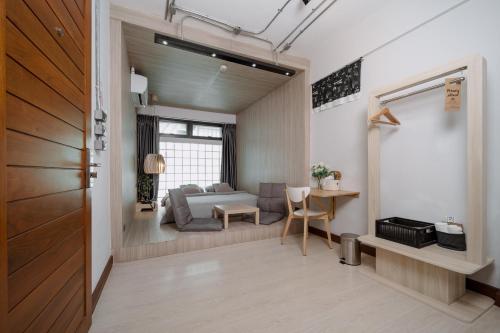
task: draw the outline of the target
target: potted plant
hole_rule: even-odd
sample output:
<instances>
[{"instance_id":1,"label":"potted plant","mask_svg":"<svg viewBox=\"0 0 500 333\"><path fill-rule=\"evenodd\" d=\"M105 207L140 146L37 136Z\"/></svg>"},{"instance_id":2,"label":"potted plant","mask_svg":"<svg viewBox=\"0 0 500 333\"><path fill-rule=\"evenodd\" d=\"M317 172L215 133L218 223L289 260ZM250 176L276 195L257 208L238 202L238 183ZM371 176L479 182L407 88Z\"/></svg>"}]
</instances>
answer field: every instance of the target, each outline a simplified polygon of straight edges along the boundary
<instances>
[{"instance_id":1,"label":"potted plant","mask_svg":"<svg viewBox=\"0 0 500 333\"><path fill-rule=\"evenodd\" d=\"M325 164L321 162L317 163L319 164L315 164L311 167L312 173L312 177L316 179L318 187L318 189L321 189L321 182L322 180L330 175L330 171L329 170Z\"/></svg>"},{"instance_id":2,"label":"potted plant","mask_svg":"<svg viewBox=\"0 0 500 333\"><path fill-rule=\"evenodd\" d=\"M141 203L150 203L151 201L151 192L153 188L153 181L149 175L143 174L139 176L138 181L138 191L140 198Z\"/></svg>"}]
</instances>

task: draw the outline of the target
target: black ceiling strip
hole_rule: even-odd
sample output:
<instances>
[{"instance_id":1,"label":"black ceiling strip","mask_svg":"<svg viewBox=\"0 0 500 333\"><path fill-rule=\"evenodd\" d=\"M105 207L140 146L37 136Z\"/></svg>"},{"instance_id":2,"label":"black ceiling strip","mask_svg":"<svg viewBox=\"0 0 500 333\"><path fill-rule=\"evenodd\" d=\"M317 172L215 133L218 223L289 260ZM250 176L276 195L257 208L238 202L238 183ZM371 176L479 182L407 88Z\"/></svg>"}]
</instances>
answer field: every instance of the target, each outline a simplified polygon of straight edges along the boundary
<instances>
[{"instance_id":1,"label":"black ceiling strip","mask_svg":"<svg viewBox=\"0 0 500 333\"><path fill-rule=\"evenodd\" d=\"M292 76L296 73L295 70L255 60L251 58L245 57L202 45L179 39L155 33L155 43L172 47L195 53L210 57L215 57L226 61L271 72L283 75Z\"/></svg>"}]
</instances>

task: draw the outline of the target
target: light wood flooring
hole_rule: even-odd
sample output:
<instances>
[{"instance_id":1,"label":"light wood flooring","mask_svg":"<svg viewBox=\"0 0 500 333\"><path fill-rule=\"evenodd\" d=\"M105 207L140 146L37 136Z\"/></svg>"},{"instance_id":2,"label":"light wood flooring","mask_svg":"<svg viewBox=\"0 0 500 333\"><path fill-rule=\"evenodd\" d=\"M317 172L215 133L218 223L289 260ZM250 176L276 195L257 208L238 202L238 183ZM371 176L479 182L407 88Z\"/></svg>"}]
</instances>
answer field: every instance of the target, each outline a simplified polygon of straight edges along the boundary
<instances>
[{"instance_id":1,"label":"light wood flooring","mask_svg":"<svg viewBox=\"0 0 500 333\"><path fill-rule=\"evenodd\" d=\"M123 235L123 247L130 247L139 246L145 244L162 242L175 240L177 236L178 232L175 227L175 224L165 224L159 225L165 211L165 207L159 207L157 211L153 211L135 212L134 219L129 225Z\"/></svg>"},{"instance_id":2,"label":"light wood flooring","mask_svg":"<svg viewBox=\"0 0 500 333\"><path fill-rule=\"evenodd\" d=\"M327 248L325 240L314 235L310 235L308 257L301 254L301 235L289 237L286 244L281 246L278 238L243 243L138 261L115 264L93 316L92 332L204 332L404 332L500 332L500 308L494 307L472 324L465 324L406 295L377 282L361 272L361 268L338 264L337 243L333 251ZM373 257L363 256L363 265L373 265Z\"/></svg>"}]
</instances>

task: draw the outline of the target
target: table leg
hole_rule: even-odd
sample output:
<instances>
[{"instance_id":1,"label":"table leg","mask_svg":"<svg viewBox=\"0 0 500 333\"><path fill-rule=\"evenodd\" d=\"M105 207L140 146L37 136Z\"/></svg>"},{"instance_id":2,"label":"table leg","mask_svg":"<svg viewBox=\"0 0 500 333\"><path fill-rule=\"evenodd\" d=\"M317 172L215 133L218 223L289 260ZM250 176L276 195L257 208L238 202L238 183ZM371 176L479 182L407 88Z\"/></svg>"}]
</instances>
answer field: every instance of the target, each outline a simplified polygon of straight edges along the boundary
<instances>
[{"instance_id":1,"label":"table leg","mask_svg":"<svg viewBox=\"0 0 500 333\"><path fill-rule=\"evenodd\" d=\"M260 224L260 212L258 208L255 213L255 224L258 225Z\"/></svg>"},{"instance_id":2,"label":"table leg","mask_svg":"<svg viewBox=\"0 0 500 333\"><path fill-rule=\"evenodd\" d=\"M228 229L228 219L229 217L227 213L225 213L224 216L224 229Z\"/></svg>"}]
</instances>

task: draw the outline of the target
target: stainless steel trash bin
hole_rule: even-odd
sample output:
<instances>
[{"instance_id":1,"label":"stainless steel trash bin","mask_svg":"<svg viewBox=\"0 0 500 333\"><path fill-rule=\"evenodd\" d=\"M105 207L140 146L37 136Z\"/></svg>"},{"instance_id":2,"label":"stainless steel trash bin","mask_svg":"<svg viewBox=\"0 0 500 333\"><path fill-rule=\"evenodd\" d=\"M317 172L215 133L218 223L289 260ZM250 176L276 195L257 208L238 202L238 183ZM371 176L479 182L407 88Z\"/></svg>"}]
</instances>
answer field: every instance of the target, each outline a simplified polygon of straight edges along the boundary
<instances>
[{"instance_id":1,"label":"stainless steel trash bin","mask_svg":"<svg viewBox=\"0 0 500 333\"><path fill-rule=\"evenodd\" d=\"M358 239L359 235L350 233L342 233L341 236L340 259L340 262L344 264L352 265L356 266L361 264L360 243Z\"/></svg>"}]
</instances>

